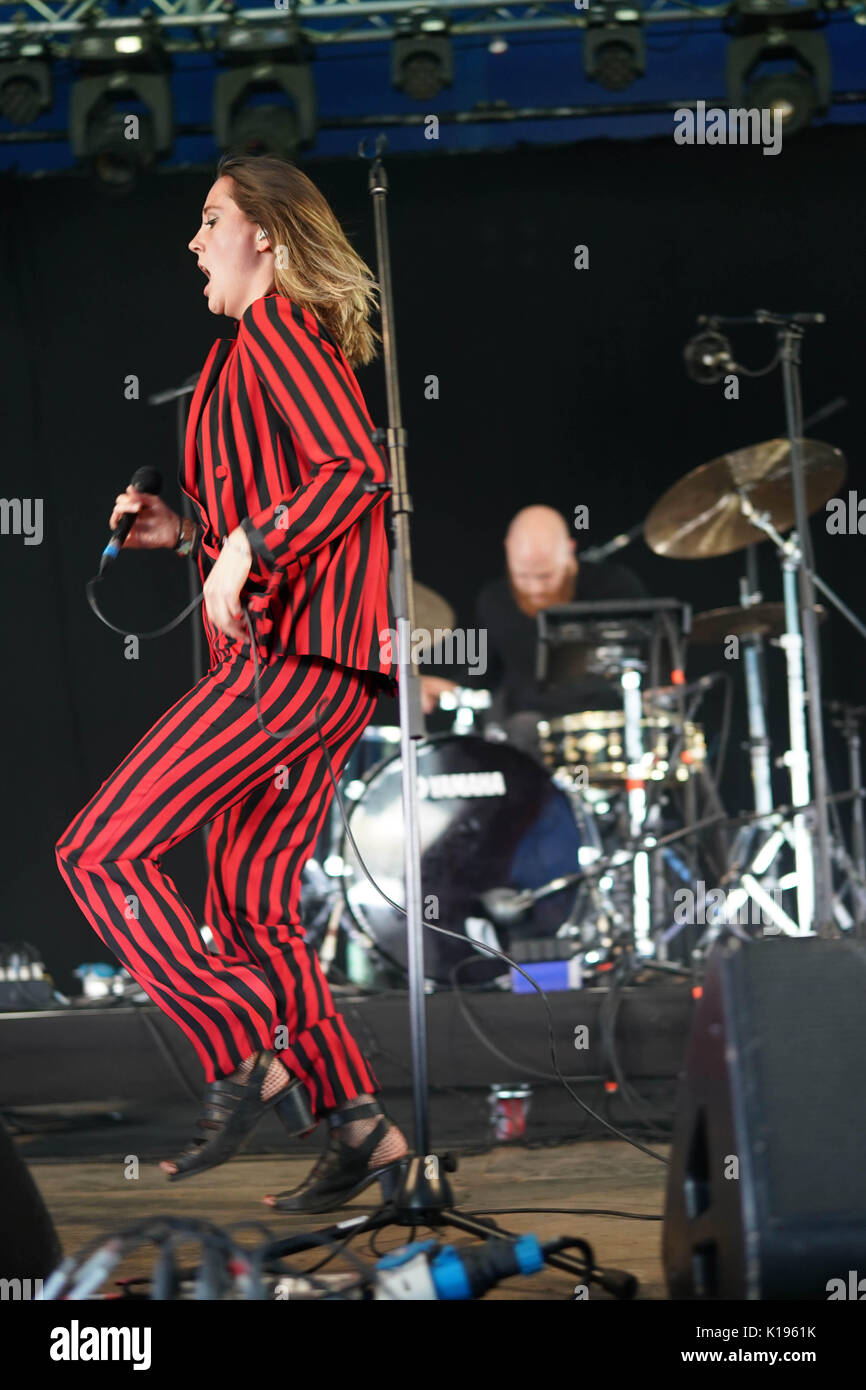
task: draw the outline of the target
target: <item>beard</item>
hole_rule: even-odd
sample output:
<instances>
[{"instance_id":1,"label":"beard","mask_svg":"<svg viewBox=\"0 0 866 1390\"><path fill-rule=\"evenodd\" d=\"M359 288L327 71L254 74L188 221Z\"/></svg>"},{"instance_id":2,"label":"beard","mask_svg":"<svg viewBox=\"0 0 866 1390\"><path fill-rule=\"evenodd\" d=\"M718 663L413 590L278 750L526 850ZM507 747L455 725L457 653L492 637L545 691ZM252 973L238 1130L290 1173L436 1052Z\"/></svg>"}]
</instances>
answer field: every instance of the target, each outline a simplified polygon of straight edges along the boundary
<instances>
[{"instance_id":1,"label":"beard","mask_svg":"<svg viewBox=\"0 0 866 1390\"><path fill-rule=\"evenodd\" d=\"M556 590L542 599L529 598L524 592L516 588L509 574L508 578L509 587L516 606L526 615L532 617L552 606L573 601L575 596L579 563L575 560L571 569L567 570Z\"/></svg>"}]
</instances>

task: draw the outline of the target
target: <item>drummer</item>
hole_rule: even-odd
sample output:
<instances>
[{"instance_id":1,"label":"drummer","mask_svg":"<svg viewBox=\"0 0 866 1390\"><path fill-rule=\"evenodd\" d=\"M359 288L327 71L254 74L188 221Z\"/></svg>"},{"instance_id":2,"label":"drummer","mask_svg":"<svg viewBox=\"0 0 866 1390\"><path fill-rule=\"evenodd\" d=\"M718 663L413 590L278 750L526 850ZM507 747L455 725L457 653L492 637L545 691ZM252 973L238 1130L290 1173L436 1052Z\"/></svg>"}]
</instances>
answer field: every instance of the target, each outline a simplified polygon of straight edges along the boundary
<instances>
[{"instance_id":1,"label":"drummer","mask_svg":"<svg viewBox=\"0 0 866 1390\"><path fill-rule=\"evenodd\" d=\"M506 574L486 584L476 599L476 615L479 628L486 629L487 671L483 677L469 678L470 683L488 687L493 692L492 721L501 725L515 742L522 743L521 729L526 729L528 748L534 745L536 718L592 708L618 708L622 699L619 685L599 675L583 674L566 684L546 689L535 679L537 613L558 604L609 599L632 599L648 597L642 583L627 567L613 563L594 564L578 560L577 545L563 516L548 506L532 505L516 513L505 535ZM426 714L435 709L443 691L456 689L455 683L435 677L421 675L422 704Z\"/></svg>"}]
</instances>

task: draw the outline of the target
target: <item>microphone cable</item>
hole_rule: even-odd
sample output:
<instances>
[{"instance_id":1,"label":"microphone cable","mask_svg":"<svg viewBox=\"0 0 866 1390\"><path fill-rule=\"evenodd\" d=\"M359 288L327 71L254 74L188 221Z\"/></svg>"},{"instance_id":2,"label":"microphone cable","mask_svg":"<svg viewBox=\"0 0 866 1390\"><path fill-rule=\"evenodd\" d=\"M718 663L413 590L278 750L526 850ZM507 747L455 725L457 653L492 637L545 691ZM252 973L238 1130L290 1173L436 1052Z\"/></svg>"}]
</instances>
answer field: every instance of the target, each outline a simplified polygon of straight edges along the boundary
<instances>
[{"instance_id":1,"label":"microphone cable","mask_svg":"<svg viewBox=\"0 0 866 1390\"><path fill-rule=\"evenodd\" d=\"M96 584L102 581L103 576L98 574L90 579L86 585L86 592L88 604L101 622L111 630L123 636L133 636L141 640L149 639L163 636L178 626L203 602L203 592L197 595L173 620L159 628L146 632L134 632L128 629L118 627L107 618L100 609L94 592Z\"/></svg>"}]
</instances>

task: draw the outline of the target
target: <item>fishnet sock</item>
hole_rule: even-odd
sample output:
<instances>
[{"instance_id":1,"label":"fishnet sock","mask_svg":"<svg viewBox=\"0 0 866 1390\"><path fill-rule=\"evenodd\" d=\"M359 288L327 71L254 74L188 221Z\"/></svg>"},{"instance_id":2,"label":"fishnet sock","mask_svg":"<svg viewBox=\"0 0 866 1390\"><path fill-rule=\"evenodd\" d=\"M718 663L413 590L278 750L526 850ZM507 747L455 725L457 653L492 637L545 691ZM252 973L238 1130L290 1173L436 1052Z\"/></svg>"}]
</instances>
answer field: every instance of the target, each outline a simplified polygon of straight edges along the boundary
<instances>
[{"instance_id":1,"label":"fishnet sock","mask_svg":"<svg viewBox=\"0 0 866 1390\"><path fill-rule=\"evenodd\" d=\"M285 1087L290 1081L290 1075L279 1058L273 1057L263 1082L260 1097L262 1101L267 1101ZM243 1084L250 1076L258 1054L254 1053L243 1061L230 1079Z\"/></svg>"},{"instance_id":2,"label":"fishnet sock","mask_svg":"<svg viewBox=\"0 0 866 1390\"><path fill-rule=\"evenodd\" d=\"M376 1167L389 1163L405 1155L409 1151L405 1137L396 1125L392 1123L369 1158L369 1167ZM343 1124L338 1127L338 1138L352 1148L360 1145L379 1123L379 1117L374 1116ZM370 1095L363 1095L347 1102L341 1109L347 1110L361 1104L376 1099Z\"/></svg>"},{"instance_id":3,"label":"fishnet sock","mask_svg":"<svg viewBox=\"0 0 866 1390\"><path fill-rule=\"evenodd\" d=\"M263 1082L260 1097L262 1101L267 1101L285 1087L291 1079L290 1074L279 1059L275 1057L271 1062ZM258 1055L254 1053L244 1060L228 1079L243 1084L250 1075ZM159 1165L167 1171L176 1170L176 1166L173 1162L167 1161ZM212 1122L205 1122L207 1128L215 1128Z\"/></svg>"}]
</instances>

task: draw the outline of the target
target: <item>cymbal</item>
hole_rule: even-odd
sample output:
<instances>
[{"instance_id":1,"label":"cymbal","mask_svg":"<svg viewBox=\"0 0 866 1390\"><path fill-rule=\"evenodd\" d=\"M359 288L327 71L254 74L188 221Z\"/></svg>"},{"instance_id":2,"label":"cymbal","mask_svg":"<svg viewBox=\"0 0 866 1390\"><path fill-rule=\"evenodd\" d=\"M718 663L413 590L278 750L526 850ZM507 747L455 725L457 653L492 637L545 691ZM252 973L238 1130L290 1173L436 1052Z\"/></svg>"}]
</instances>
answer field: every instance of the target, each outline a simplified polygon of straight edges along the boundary
<instances>
[{"instance_id":1,"label":"cymbal","mask_svg":"<svg viewBox=\"0 0 866 1390\"><path fill-rule=\"evenodd\" d=\"M422 629L432 634L437 629L448 631L453 629L456 619L454 610L443 597L431 589L416 581L413 586L415 630Z\"/></svg>"},{"instance_id":2,"label":"cymbal","mask_svg":"<svg viewBox=\"0 0 866 1390\"><path fill-rule=\"evenodd\" d=\"M782 533L794 527L795 521L789 440L775 439L727 453L691 471L666 491L649 512L644 529L645 542L655 553L673 558L706 558L724 555L766 539L765 534L742 516L737 488L741 488L757 511L768 512L773 525ZM802 443L807 513L811 514L832 496L845 475L846 465L841 450L820 441L804 439Z\"/></svg>"},{"instance_id":3,"label":"cymbal","mask_svg":"<svg viewBox=\"0 0 866 1390\"><path fill-rule=\"evenodd\" d=\"M694 615L689 640L695 644L714 645L722 642L730 635L773 637L780 636L785 630L785 608L782 602L765 602L746 607L738 605L711 610ZM826 617L826 610L820 605L815 605L815 614L820 622Z\"/></svg>"}]
</instances>

